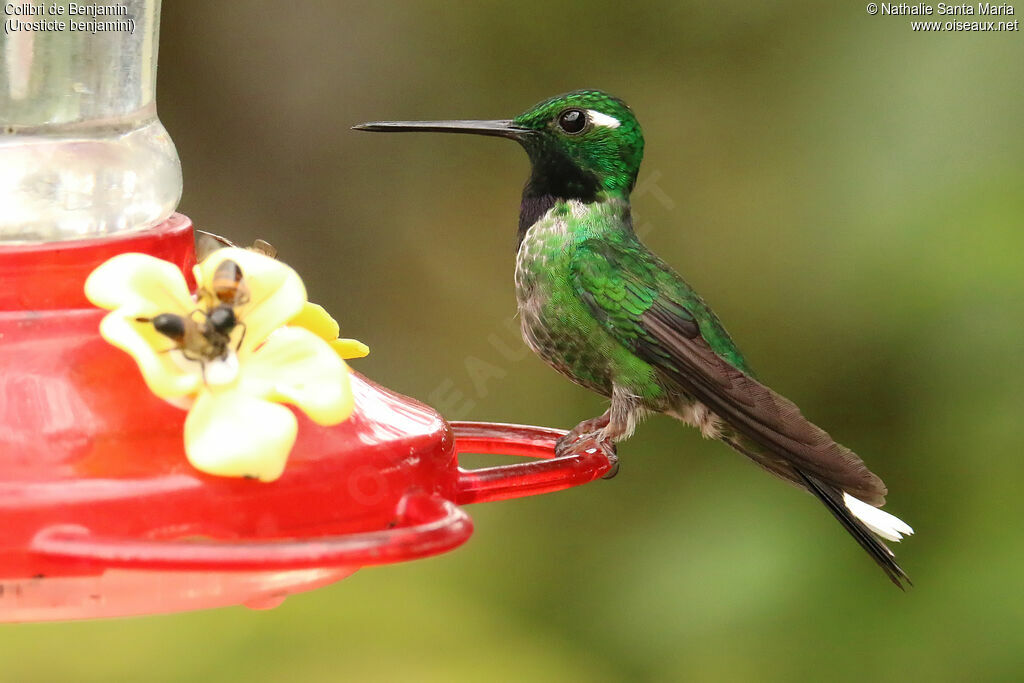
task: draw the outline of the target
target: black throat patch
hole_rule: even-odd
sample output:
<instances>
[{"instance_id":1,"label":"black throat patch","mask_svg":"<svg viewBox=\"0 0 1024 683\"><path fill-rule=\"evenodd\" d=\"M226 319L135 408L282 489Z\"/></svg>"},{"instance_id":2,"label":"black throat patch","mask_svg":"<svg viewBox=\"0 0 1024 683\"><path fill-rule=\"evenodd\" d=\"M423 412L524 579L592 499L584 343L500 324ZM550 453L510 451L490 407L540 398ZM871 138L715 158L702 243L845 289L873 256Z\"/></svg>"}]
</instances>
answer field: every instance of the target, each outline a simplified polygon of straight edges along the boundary
<instances>
[{"instance_id":1,"label":"black throat patch","mask_svg":"<svg viewBox=\"0 0 1024 683\"><path fill-rule=\"evenodd\" d=\"M517 248L522 242L529 228L535 223L555 205L558 200L554 195L528 196L525 191L521 203L518 230Z\"/></svg>"},{"instance_id":2,"label":"black throat patch","mask_svg":"<svg viewBox=\"0 0 1024 683\"><path fill-rule=\"evenodd\" d=\"M577 200L587 203L595 201L600 188L596 176L581 169L563 154L546 152L548 153L530 153L532 168L531 176L523 190L520 212L517 246L521 243L530 227L560 200Z\"/></svg>"}]
</instances>

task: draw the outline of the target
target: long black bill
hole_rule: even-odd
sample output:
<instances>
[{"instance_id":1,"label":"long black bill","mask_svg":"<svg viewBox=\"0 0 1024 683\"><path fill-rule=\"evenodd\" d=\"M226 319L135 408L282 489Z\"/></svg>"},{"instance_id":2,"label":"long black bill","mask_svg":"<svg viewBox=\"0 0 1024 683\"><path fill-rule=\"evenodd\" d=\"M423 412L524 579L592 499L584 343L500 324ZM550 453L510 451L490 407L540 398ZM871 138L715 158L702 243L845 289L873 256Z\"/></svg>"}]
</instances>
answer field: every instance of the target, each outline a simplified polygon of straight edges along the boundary
<instances>
[{"instance_id":1,"label":"long black bill","mask_svg":"<svg viewBox=\"0 0 1024 683\"><path fill-rule=\"evenodd\" d=\"M512 120L452 120L448 121L392 121L370 122L352 126L353 130L377 132L435 132L473 134L495 136L518 140L532 131L528 129L515 126Z\"/></svg>"}]
</instances>

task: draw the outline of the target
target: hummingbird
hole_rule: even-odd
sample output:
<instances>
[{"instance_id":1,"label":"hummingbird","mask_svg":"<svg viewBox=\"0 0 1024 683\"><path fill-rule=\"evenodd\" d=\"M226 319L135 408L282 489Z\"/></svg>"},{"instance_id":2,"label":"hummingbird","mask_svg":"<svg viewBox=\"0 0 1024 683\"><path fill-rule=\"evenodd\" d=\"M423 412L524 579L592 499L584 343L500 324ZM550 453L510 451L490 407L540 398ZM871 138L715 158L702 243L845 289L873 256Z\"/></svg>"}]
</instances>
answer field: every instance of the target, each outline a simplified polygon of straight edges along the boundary
<instances>
[{"instance_id":1,"label":"hummingbird","mask_svg":"<svg viewBox=\"0 0 1024 683\"><path fill-rule=\"evenodd\" d=\"M642 160L645 140L636 116L622 100L599 90L578 90L544 100L511 120L380 121L353 126L355 130L378 132L434 132L485 135L515 140L526 150L532 169L521 196L514 283L523 340L541 359L570 380L611 400L607 412L582 422L560 440L556 452L565 452L586 438L597 441L614 453L615 444L631 436L638 423L650 413L666 414L699 429L703 437L720 440L772 474L814 495L900 589L911 582L883 540L897 541L914 530L898 518L880 509L888 488L855 453L841 445L802 415L798 407L759 380L713 311L686 281L642 243L633 229L630 199Z\"/></svg>"}]
</instances>

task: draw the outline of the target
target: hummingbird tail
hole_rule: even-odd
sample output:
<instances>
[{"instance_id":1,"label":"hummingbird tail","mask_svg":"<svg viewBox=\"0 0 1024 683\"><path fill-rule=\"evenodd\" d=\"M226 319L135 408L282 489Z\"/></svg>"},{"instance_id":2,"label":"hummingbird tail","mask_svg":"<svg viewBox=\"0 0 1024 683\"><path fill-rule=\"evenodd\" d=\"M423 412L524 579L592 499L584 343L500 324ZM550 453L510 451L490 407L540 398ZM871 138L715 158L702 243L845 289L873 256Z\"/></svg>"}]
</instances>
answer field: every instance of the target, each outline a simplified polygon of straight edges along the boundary
<instances>
[{"instance_id":1,"label":"hummingbird tail","mask_svg":"<svg viewBox=\"0 0 1024 683\"><path fill-rule=\"evenodd\" d=\"M896 563L893 553L876 535L877 534L896 541L900 540L901 534L913 533L909 526L893 516L863 502L807 473L795 470L808 490L820 500L847 531L881 568L893 583L902 590L905 590L904 582L912 587L910 579L900 566ZM870 512L859 507L870 508Z\"/></svg>"},{"instance_id":2,"label":"hummingbird tail","mask_svg":"<svg viewBox=\"0 0 1024 683\"><path fill-rule=\"evenodd\" d=\"M810 492L822 502L846 530L883 570L892 582L904 591L903 581L912 586L910 579L895 561L893 553L878 537L899 542L903 536L913 534L913 529L898 518L846 492L837 484L805 471L768 453L740 435L726 431L718 437L733 448L776 476Z\"/></svg>"}]
</instances>

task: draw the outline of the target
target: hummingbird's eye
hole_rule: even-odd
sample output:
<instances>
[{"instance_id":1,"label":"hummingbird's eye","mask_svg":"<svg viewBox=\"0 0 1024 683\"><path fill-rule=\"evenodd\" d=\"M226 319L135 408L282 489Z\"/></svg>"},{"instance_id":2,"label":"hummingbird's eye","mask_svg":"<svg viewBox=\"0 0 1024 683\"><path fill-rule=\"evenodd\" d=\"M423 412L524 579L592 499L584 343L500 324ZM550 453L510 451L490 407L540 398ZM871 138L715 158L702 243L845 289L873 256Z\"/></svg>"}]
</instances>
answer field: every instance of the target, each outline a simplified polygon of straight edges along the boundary
<instances>
[{"instance_id":1,"label":"hummingbird's eye","mask_svg":"<svg viewBox=\"0 0 1024 683\"><path fill-rule=\"evenodd\" d=\"M559 115L558 122L559 127L565 132L569 134L577 134L584 130L587 124L587 117L585 113L578 109L570 109L563 112Z\"/></svg>"}]
</instances>

